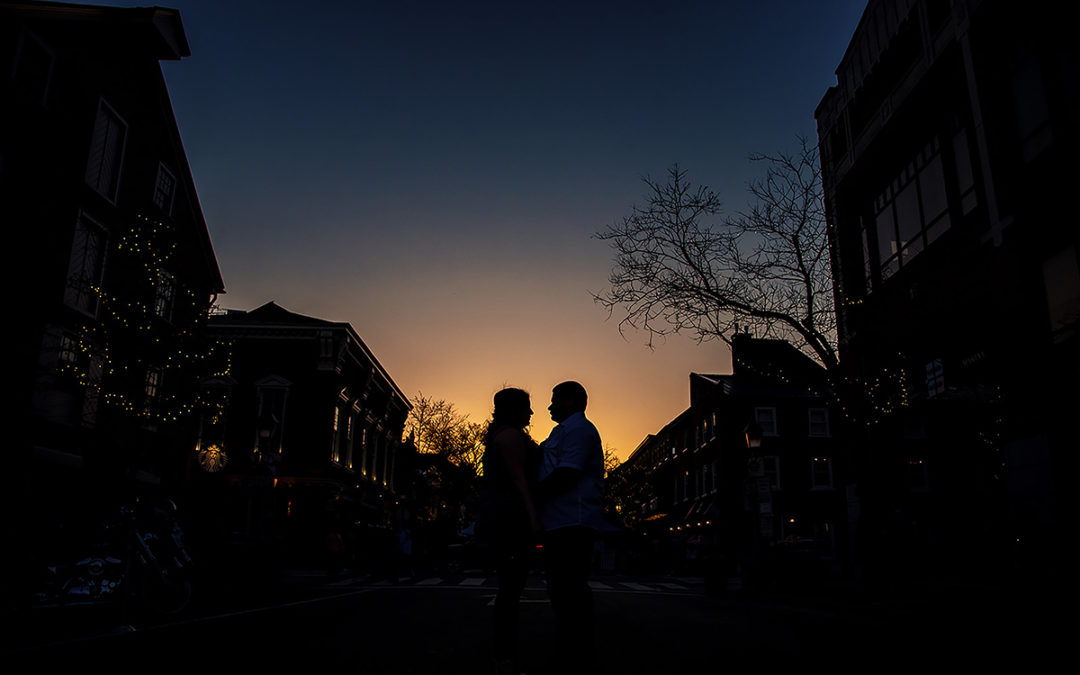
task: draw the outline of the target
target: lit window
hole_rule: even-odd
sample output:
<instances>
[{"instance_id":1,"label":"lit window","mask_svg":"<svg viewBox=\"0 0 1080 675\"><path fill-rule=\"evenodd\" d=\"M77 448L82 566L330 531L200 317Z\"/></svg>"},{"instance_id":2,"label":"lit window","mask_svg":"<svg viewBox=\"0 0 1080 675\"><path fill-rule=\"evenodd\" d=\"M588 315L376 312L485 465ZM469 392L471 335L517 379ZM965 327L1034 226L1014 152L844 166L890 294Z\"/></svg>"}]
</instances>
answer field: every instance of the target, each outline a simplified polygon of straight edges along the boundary
<instances>
[{"instance_id":1,"label":"lit window","mask_svg":"<svg viewBox=\"0 0 1080 675\"><path fill-rule=\"evenodd\" d=\"M332 437L331 460L335 463L340 463L339 433L339 417L340 413L336 404L333 408L332 421Z\"/></svg>"},{"instance_id":2,"label":"lit window","mask_svg":"<svg viewBox=\"0 0 1080 675\"><path fill-rule=\"evenodd\" d=\"M367 428L361 428L361 460L360 464L361 468L361 473L366 476L367 474L368 437Z\"/></svg>"}]
</instances>

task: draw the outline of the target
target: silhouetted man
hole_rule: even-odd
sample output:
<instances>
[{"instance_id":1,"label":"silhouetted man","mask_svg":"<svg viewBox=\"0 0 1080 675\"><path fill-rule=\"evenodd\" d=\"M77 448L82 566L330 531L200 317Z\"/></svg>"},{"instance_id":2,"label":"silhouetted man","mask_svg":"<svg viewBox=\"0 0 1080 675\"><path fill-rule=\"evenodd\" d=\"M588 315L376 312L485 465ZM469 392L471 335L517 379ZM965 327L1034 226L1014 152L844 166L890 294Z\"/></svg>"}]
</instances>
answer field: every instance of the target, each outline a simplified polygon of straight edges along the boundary
<instances>
[{"instance_id":1,"label":"silhouetted man","mask_svg":"<svg viewBox=\"0 0 1080 675\"><path fill-rule=\"evenodd\" d=\"M556 622L558 659L564 672L585 672L595 664L592 594L588 583L594 542L603 524L601 493L604 472L601 440L595 426L584 416L587 400L586 390L579 383L570 381L558 385L552 390L551 416L558 424L544 443L539 476L540 518L545 530L544 549L549 597Z\"/></svg>"}]
</instances>

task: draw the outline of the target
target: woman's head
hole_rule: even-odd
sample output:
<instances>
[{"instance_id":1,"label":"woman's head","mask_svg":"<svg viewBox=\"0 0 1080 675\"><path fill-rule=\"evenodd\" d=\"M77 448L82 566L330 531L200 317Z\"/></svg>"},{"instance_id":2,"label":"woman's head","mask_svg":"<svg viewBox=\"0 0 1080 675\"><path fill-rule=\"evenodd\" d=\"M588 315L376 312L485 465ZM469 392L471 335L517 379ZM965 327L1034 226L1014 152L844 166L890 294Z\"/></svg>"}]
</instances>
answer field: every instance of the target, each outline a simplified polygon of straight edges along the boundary
<instances>
[{"instance_id":1,"label":"woman's head","mask_svg":"<svg viewBox=\"0 0 1080 675\"><path fill-rule=\"evenodd\" d=\"M524 428L529 425L533 413L531 406L529 394L523 390L515 388L505 388L494 394L493 424L500 426L505 425L520 428Z\"/></svg>"}]
</instances>

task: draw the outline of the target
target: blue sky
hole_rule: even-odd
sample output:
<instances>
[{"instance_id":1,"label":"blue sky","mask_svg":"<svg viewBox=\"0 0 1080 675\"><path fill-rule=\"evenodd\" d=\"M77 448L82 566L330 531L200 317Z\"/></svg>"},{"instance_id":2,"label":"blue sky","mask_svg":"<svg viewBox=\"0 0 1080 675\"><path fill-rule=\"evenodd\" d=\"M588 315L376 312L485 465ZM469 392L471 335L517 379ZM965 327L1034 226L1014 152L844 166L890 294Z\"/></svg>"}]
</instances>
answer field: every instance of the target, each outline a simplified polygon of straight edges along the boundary
<instances>
[{"instance_id":1,"label":"blue sky","mask_svg":"<svg viewBox=\"0 0 1080 675\"><path fill-rule=\"evenodd\" d=\"M187 0L164 4L179 8L193 55L162 66L228 292L219 301L226 307L250 309L272 299L298 313L351 322L404 391L448 399L479 421L487 416L492 393L504 385L522 386L534 394L534 435L543 438L551 425L543 413L552 384L578 378L590 391L590 417L622 456L686 407L689 372L730 372L727 348L674 337L650 352L641 334L622 336L589 294L605 287L611 251L590 236L627 212L642 194L642 175L661 176L675 161L722 195L729 213L746 206L745 184L756 175L748 154L794 148L797 134L814 136L813 110L829 85L866 2L852 0L731 2L305 2Z\"/></svg>"}]
</instances>

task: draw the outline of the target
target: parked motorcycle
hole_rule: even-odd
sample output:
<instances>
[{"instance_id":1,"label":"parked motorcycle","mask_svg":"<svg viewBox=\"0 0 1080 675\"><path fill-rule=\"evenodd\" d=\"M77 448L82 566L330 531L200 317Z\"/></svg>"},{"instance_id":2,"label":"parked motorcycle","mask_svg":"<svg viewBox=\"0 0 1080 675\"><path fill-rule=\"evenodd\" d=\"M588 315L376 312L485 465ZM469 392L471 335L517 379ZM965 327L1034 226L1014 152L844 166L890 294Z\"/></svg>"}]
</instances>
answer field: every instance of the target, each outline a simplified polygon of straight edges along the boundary
<instances>
[{"instance_id":1,"label":"parked motorcycle","mask_svg":"<svg viewBox=\"0 0 1080 675\"><path fill-rule=\"evenodd\" d=\"M102 527L100 540L93 544L89 553L77 556L75 562L45 567L35 595L35 605L42 608L93 604L120 603L123 614L136 607L154 614L163 615L181 613L190 603L192 595L191 573L192 561L184 545L183 533L176 519L176 505L169 499L150 506L138 500L134 505L121 507L115 519Z\"/></svg>"}]
</instances>

